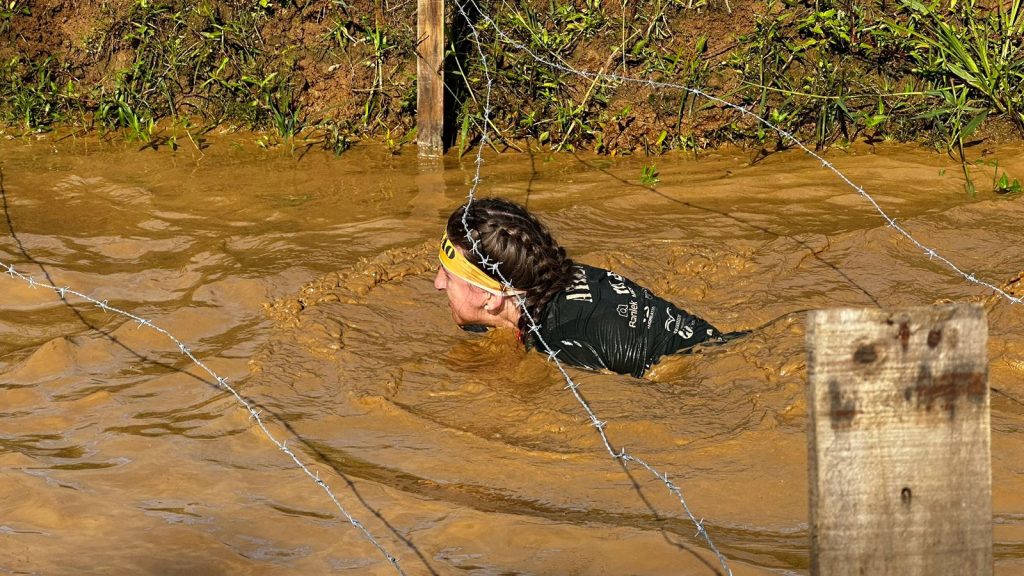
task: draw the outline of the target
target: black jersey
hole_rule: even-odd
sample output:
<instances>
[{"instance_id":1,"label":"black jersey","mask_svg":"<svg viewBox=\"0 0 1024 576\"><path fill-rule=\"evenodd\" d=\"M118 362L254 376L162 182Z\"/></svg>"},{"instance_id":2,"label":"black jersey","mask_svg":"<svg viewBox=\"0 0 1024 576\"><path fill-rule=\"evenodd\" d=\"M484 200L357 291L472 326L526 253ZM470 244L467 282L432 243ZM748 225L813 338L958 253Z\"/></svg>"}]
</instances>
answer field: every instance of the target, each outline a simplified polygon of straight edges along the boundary
<instances>
[{"instance_id":1,"label":"black jersey","mask_svg":"<svg viewBox=\"0 0 1024 576\"><path fill-rule=\"evenodd\" d=\"M541 314L539 336L532 339L540 351L556 352L558 360L573 365L594 370L603 369L639 377L664 355L682 350L708 340L721 342L727 339L713 326L704 320L688 313L626 278L605 270L585 265L577 265L575 282L553 299Z\"/></svg>"}]
</instances>

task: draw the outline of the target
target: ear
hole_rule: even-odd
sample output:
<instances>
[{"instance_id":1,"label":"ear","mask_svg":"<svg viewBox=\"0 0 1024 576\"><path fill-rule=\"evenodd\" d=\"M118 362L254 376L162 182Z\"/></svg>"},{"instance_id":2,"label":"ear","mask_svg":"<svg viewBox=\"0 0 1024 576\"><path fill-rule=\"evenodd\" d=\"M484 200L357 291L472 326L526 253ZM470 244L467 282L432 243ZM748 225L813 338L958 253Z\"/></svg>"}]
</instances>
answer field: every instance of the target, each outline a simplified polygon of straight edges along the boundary
<instances>
[{"instance_id":1,"label":"ear","mask_svg":"<svg viewBox=\"0 0 1024 576\"><path fill-rule=\"evenodd\" d=\"M505 297L488 292L488 296L485 302L485 310L491 313L496 313L503 307Z\"/></svg>"}]
</instances>

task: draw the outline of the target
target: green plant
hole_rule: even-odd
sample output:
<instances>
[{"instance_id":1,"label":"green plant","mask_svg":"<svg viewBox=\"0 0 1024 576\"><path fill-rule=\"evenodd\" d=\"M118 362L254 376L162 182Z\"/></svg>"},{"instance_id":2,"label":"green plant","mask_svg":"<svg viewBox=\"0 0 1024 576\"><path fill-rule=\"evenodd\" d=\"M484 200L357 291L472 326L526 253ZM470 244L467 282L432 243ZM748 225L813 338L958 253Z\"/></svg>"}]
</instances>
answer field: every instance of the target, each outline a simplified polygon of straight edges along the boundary
<instances>
[{"instance_id":1,"label":"green plant","mask_svg":"<svg viewBox=\"0 0 1024 576\"><path fill-rule=\"evenodd\" d=\"M991 182L993 192L999 194L1011 194L1021 192L1023 188L1021 182L1016 178L1011 178L1004 169L1001 171L999 163L997 159L986 161L982 159L977 161L977 164L987 166L993 168L992 184Z\"/></svg>"},{"instance_id":2,"label":"green plant","mask_svg":"<svg viewBox=\"0 0 1024 576\"><path fill-rule=\"evenodd\" d=\"M1008 116L1024 131L1024 93L1020 88L1024 81L1024 0L1013 0L995 3L995 10L984 9L973 0L951 3L949 9L943 10L936 1L926 5L917 0L901 0L912 13L914 19L901 29L917 41L917 49L912 53L922 73L947 79L950 90L968 88L972 98L981 98L994 107L997 112Z\"/></svg>"},{"instance_id":3,"label":"green plant","mask_svg":"<svg viewBox=\"0 0 1024 576\"><path fill-rule=\"evenodd\" d=\"M299 108L288 90L279 90L265 96L264 103L269 109L273 125L280 136L286 139L291 139L299 133L304 125Z\"/></svg>"},{"instance_id":4,"label":"green plant","mask_svg":"<svg viewBox=\"0 0 1024 576\"><path fill-rule=\"evenodd\" d=\"M352 136L350 127L341 125L336 121L329 120L322 123L316 127L323 133L324 137L322 144L323 148L332 152L336 155L340 155L349 149L352 145Z\"/></svg>"},{"instance_id":5,"label":"green plant","mask_svg":"<svg viewBox=\"0 0 1024 576\"><path fill-rule=\"evenodd\" d=\"M993 179L993 191L1001 194L1018 193L1022 191L1022 186L1019 180L1015 178L1011 180L1005 172L997 179Z\"/></svg>"},{"instance_id":6,"label":"green plant","mask_svg":"<svg viewBox=\"0 0 1024 576\"><path fill-rule=\"evenodd\" d=\"M0 0L0 33L6 32L9 27L12 20L17 16L27 16L31 15L31 10L26 0Z\"/></svg>"},{"instance_id":7,"label":"green plant","mask_svg":"<svg viewBox=\"0 0 1024 576\"><path fill-rule=\"evenodd\" d=\"M61 82L56 79L64 74L64 70L60 69L54 59L48 58L39 63L25 62L15 57L0 67L0 100L6 102L6 112L1 105L0 110L7 121L19 124L30 130L46 130L53 124L68 118L77 95L76 87L71 80Z\"/></svg>"},{"instance_id":8,"label":"green plant","mask_svg":"<svg viewBox=\"0 0 1024 576\"><path fill-rule=\"evenodd\" d=\"M327 31L324 35L324 39L339 48L344 49L356 43L357 39L352 34L356 27L355 22L349 18L340 16L333 19Z\"/></svg>"},{"instance_id":9,"label":"green plant","mask_svg":"<svg viewBox=\"0 0 1024 576\"><path fill-rule=\"evenodd\" d=\"M659 174L654 164L642 166L640 178L641 183L648 186L654 186L660 181Z\"/></svg>"},{"instance_id":10,"label":"green plant","mask_svg":"<svg viewBox=\"0 0 1024 576\"><path fill-rule=\"evenodd\" d=\"M461 157L468 151L470 144L470 140L469 131L472 119L471 115L467 113L464 113L461 120L458 141L458 156Z\"/></svg>"},{"instance_id":11,"label":"green plant","mask_svg":"<svg viewBox=\"0 0 1024 576\"><path fill-rule=\"evenodd\" d=\"M363 124L368 127L378 123L384 113L384 101L385 97L384 80L384 64L389 53L393 48L384 29L379 24L365 30L364 41L369 44L372 50L371 56L365 64L373 69L373 82L364 105Z\"/></svg>"},{"instance_id":12,"label":"green plant","mask_svg":"<svg viewBox=\"0 0 1024 576\"><path fill-rule=\"evenodd\" d=\"M101 103L96 114L96 119L103 125L109 128L116 129L120 128L126 130L126 137L130 140L135 140L148 143L152 140L155 124L153 117L142 110L134 107L125 99L123 94L116 93Z\"/></svg>"},{"instance_id":13,"label":"green plant","mask_svg":"<svg viewBox=\"0 0 1024 576\"><path fill-rule=\"evenodd\" d=\"M390 127L382 123L382 127L384 132L384 144L389 150L391 154L396 155L401 151L402 146L410 142L415 138L416 132L415 128L409 130L397 137Z\"/></svg>"}]
</instances>

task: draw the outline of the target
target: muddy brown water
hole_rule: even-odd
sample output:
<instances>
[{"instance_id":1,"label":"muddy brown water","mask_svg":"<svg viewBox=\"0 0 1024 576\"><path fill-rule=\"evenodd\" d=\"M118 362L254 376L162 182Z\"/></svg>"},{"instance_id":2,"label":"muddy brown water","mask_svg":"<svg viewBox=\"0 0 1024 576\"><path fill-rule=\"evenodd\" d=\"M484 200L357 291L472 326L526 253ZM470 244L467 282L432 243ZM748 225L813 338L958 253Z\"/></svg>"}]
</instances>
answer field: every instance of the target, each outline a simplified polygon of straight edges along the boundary
<instances>
[{"instance_id":1,"label":"muddy brown water","mask_svg":"<svg viewBox=\"0 0 1024 576\"><path fill-rule=\"evenodd\" d=\"M444 297L432 289L435 244L446 214L463 200L473 173L473 156L426 160L363 146L341 155L263 151L244 140L173 153L83 140L0 141L5 230L0 258L39 280L75 289L163 326L264 411L271 430L317 473L409 574L714 574L718 565L666 487L638 468L624 472L608 454L558 372L540 355L518 349L509 334L470 335L452 326ZM940 267L887 227L866 201L803 153L776 154L753 164L745 153L656 158L660 181L653 190L638 183L644 160L563 155L487 154L481 194L511 196L542 216L577 260L615 269L728 330L754 328L753 335L712 351L664 360L644 379L570 370L614 442L670 474L737 574L805 573L808 567L804 310L838 306L905 307L947 300L983 302L990 324L994 549L997 574L1024 573L1024 310ZM341 516L328 497L257 429L246 411L161 335L130 320L3 275L0 292L0 572L31 574L395 574L380 552ZM914 235L978 276L1021 294L1023 198L991 195L978 167L979 195L965 197L957 167L946 157L908 146L835 151L830 157ZM997 158L1010 175L1024 175L1024 149L1001 149Z\"/></svg>"}]
</instances>

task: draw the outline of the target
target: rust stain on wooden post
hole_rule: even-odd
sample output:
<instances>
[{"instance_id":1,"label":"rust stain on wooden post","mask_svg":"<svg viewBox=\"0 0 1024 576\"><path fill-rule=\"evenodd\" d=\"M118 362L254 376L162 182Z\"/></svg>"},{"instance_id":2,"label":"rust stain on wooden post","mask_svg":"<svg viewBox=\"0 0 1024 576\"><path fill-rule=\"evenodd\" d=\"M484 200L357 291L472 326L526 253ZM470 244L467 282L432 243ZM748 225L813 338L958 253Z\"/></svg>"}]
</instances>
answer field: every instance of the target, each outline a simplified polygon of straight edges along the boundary
<instances>
[{"instance_id":1,"label":"rust stain on wooden post","mask_svg":"<svg viewBox=\"0 0 1024 576\"><path fill-rule=\"evenodd\" d=\"M811 574L992 575L992 549L989 392L987 381L987 326L982 307L964 304L888 312L876 310L827 310L810 313L808 324L808 371Z\"/></svg>"}]
</instances>

